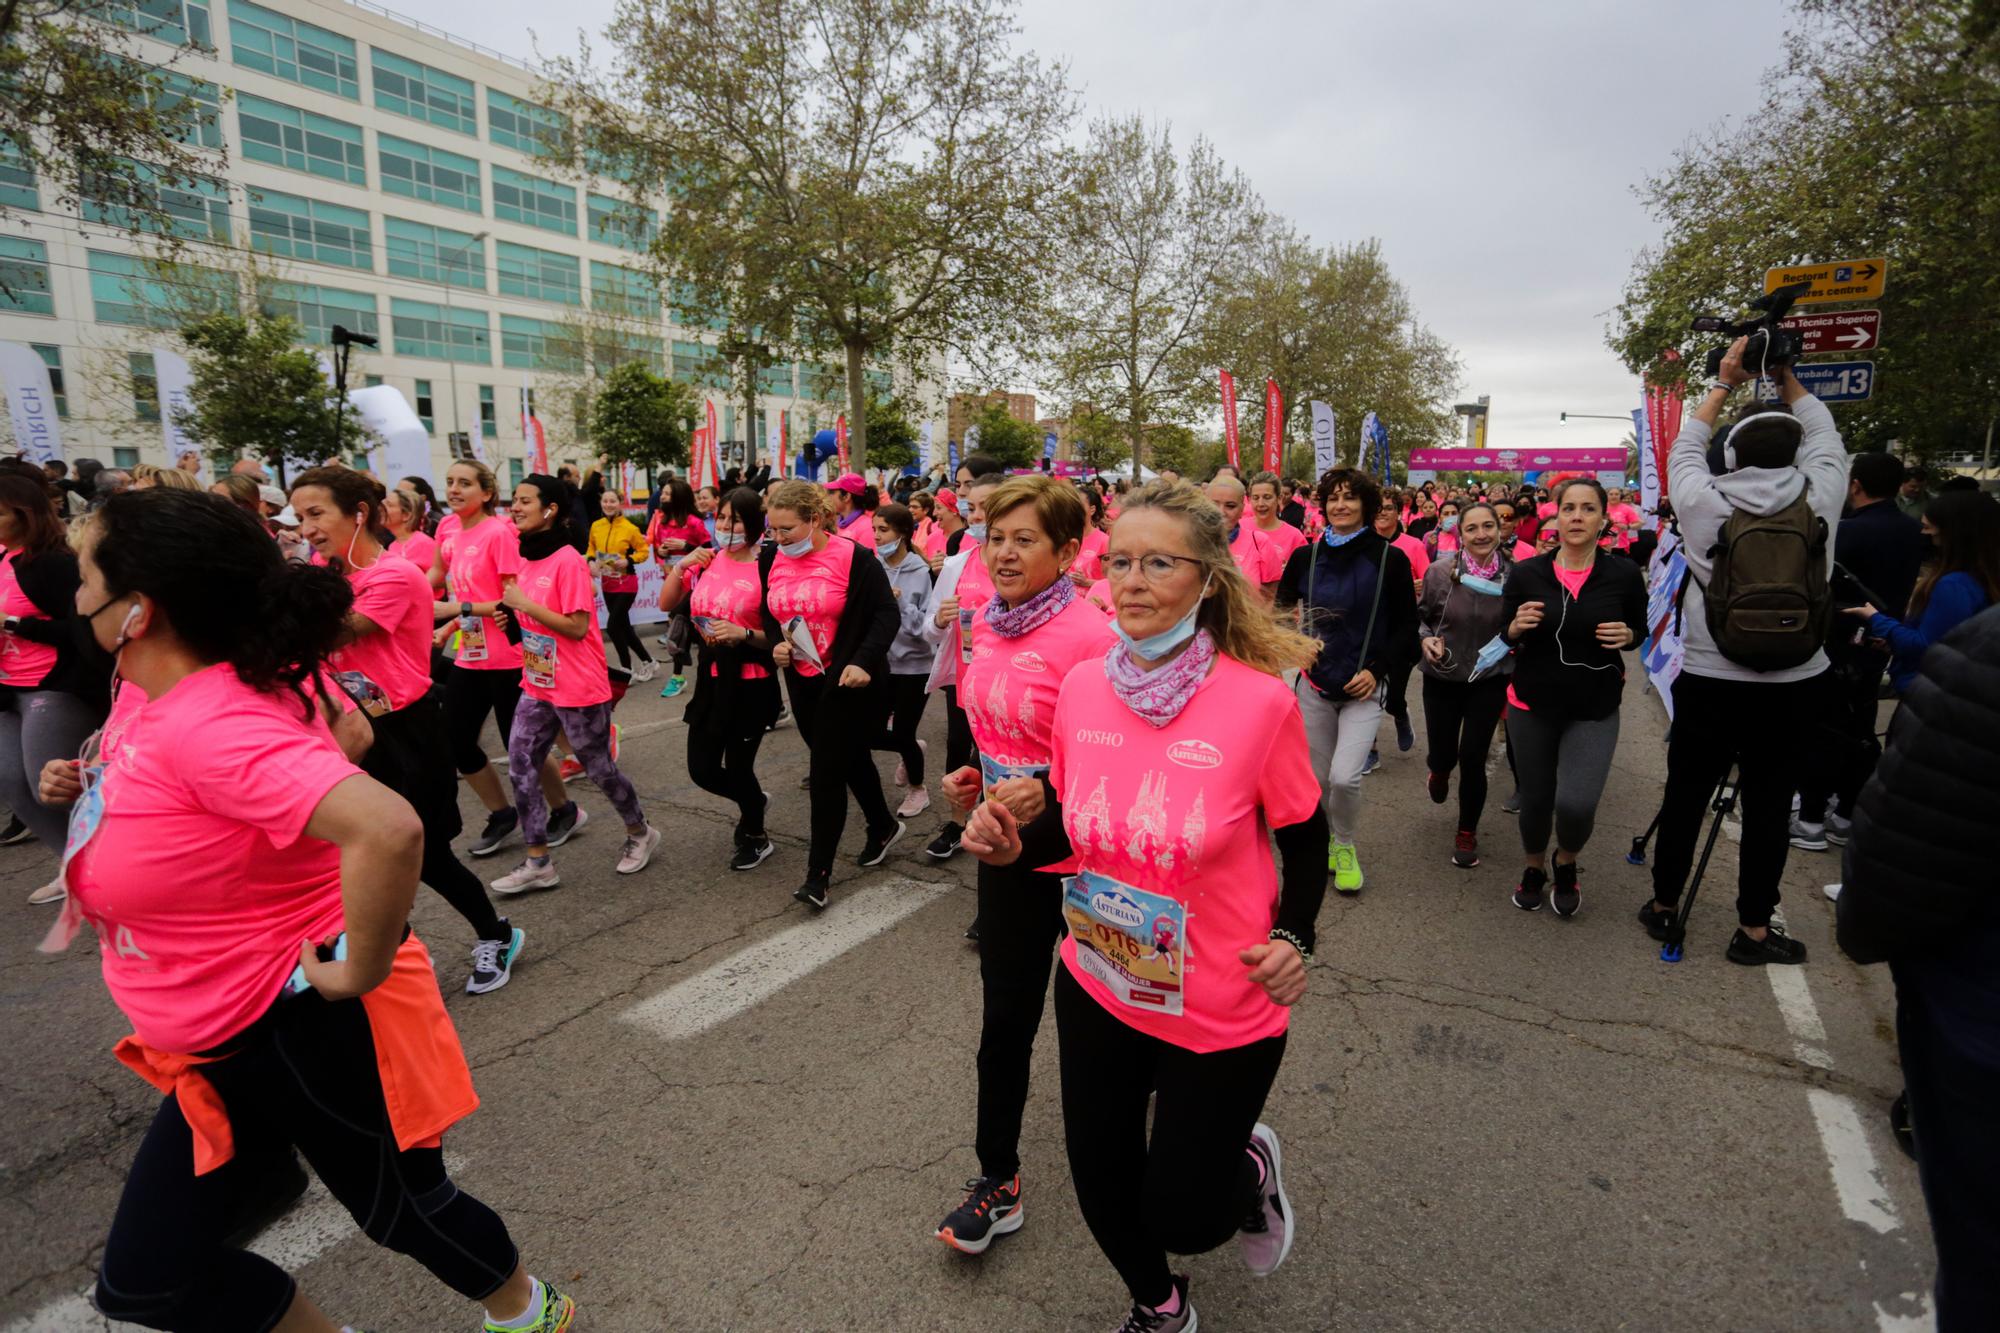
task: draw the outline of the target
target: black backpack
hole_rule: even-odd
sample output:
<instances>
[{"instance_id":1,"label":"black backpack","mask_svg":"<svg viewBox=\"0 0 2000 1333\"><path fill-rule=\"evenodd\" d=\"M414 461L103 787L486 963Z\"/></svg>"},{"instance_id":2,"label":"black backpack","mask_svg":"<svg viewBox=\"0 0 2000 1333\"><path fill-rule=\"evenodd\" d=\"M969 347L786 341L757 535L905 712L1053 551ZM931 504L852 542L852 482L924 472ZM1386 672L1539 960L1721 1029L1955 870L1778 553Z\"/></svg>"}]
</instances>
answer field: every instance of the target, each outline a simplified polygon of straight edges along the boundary
<instances>
[{"instance_id":1,"label":"black backpack","mask_svg":"<svg viewBox=\"0 0 2000 1333\"><path fill-rule=\"evenodd\" d=\"M1758 515L1737 508L1722 526L1717 542L1708 553L1713 573L1704 588L1706 625L1719 652L1732 662L1755 671L1776 671L1803 665L1823 647L1832 607L1827 569L1828 523L1813 511L1806 491L1790 504L1771 515Z\"/></svg>"}]
</instances>

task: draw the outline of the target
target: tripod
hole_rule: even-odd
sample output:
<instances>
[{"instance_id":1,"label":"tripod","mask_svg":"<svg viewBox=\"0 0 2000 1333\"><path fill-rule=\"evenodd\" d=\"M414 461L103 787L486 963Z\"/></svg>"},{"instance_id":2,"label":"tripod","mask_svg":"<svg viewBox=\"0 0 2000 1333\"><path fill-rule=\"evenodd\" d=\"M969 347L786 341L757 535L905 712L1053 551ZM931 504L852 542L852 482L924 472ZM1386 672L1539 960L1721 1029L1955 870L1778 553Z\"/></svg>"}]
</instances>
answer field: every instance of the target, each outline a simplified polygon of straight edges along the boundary
<instances>
[{"instance_id":1,"label":"tripod","mask_svg":"<svg viewBox=\"0 0 2000 1333\"><path fill-rule=\"evenodd\" d=\"M1660 952L1661 962L1676 963L1682 960L1687 926L1701 882L1721 832L1724 820L1736 808L1740 779L1733 766L1718 784L1709 804L1713 814L1700 855ZM1633 850L1626 859L1633 864L1644 864L1646 843L1658 829L1661 815L1657 811L1645 834L1634 840Z\"/></svg>"}]
</instances>

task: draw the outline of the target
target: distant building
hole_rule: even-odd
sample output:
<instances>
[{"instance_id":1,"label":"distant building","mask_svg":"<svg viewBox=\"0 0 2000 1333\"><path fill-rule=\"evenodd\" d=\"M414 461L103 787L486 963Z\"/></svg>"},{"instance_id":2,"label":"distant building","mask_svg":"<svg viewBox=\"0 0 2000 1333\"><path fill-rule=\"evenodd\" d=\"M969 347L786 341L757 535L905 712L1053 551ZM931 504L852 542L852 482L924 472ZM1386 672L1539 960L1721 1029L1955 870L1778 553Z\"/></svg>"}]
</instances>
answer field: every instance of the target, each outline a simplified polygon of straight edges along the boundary
<instances>
[{"instance_id":1,"label":"distant building","mask_svg":"<svg viewBox=\"0 0 2000 1333\"><path fill-rule=\"evenodd\" d=\"M991 405L1002 405L1010 417L1033 425L1037 420L1037 398L1032 394L994 391L986 393L952 395L949 401L947 430L949 439L962 442L968 425Z\"/></svg>"}]
</instances>

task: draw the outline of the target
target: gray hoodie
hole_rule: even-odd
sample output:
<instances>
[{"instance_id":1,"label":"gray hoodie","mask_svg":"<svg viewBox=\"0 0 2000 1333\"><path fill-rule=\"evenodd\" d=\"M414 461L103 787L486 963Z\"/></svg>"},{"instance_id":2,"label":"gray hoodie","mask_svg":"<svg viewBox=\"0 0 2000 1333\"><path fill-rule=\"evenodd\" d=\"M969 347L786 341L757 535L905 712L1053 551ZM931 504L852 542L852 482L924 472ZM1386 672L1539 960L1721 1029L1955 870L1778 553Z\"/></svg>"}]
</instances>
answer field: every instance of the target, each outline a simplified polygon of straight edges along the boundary
<instances>
[{"instance_id":1,"label":"gray hoodie","mask_svg":"<svg viewBox=\"0 0 2000 1333\"><path fill-rule=\"evenodd\" d=\"M887 655L891 675L925 675L930 669L934 649L923 637L932 587L932 572L921 554L909 550L899 566L884 568L897 601L899 629Z\"/></svg>"},{"instance_id":2,"label":"gray hoodie","mask_svg":"<svg viewBox=\"0 0 2000 1333\"><path fill-rule=\"evenodd\" d=\"M1849 458L1829 408L1809 395L1791 406L1804 430L1794 467L1742 468L1717 477L1710 473L1705 456L1714 430L1707 424L1690 418L1672 445L1668 459L1669 493L1693 578L1688 582L1683 607L1684 671L1704 677L1780 683L1810 678L1828 669L1828 659L1822 650L1798 667L1758 673L1723 656L1716 648L1706 626L1704 587L1713 573L1708 553L1718 541L1722 527L1736 508L1760 515L1774 514L1806 492L1812 510L1828 524L1828 573L1834 560L1833 539L1846 498Z\"/></svg>"}]
</instances>

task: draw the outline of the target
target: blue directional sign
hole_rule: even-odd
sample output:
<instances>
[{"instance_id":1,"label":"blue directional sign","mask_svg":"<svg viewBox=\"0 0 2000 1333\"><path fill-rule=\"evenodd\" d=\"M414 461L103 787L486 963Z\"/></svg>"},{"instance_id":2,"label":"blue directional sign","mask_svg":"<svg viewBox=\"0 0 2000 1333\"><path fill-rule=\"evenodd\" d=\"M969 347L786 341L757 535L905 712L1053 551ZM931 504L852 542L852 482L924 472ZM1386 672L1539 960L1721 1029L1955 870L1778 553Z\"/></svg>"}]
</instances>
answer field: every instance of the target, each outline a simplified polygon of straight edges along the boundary
<instances>
[{"instance_id":1,"label":"blue directional sign","mask_svg":"<svg viewBox=\"0 0 2000 1333\"><path fill-rule=\"evenodd\" d=\"M1864 401L1872 397L1876 368L1873 361L1855 361L1804 363L1793 366L1794 375L1812 395L1827 403L1848 403ZM1775 387L1769 379L1759 379L1757 389L1759 399L1774 402L1777 397Z\"/></svg>"}]
</instances>

